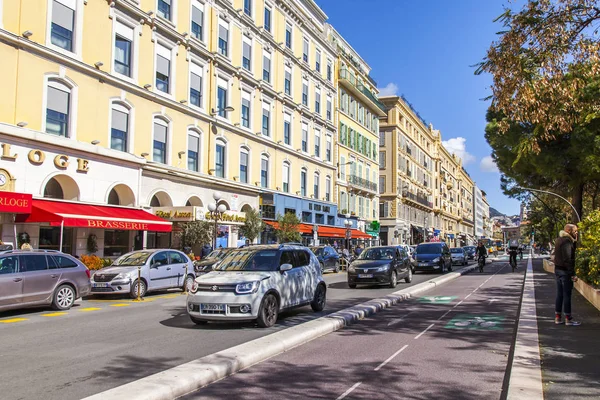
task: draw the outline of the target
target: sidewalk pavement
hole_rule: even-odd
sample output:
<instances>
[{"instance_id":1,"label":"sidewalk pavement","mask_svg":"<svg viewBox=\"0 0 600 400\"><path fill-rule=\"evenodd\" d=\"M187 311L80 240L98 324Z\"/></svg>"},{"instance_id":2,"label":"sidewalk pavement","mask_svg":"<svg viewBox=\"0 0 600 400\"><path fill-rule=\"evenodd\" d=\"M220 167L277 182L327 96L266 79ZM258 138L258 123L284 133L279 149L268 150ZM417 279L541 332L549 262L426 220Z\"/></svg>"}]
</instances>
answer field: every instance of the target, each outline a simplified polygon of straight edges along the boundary
<instances>
[{"instance_id":1,"label":"sidewalk pavement","mask_svg":"<svg viewBox=\"0 0 600 400\"><path fill-rule=\"evenodd\" d=\"M542 369L542 377L545 400L582 399L600 399L600 311L592 305L573 288L572 309L574 319L583 322L581 326L554 325L554 305L556 290L554 275L543 271L542 259L534 258L533 263L538 330Z\"/></svg>"}]
</instances>

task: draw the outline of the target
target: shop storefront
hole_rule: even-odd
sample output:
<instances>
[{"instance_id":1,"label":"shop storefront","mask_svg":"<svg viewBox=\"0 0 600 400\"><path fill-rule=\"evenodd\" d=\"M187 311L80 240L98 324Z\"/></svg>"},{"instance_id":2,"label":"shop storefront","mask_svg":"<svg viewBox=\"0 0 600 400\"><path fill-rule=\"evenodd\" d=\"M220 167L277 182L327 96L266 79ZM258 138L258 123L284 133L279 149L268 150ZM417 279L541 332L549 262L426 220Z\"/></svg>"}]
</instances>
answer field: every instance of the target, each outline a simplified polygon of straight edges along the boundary
<instances>
[{"instance_id":1,"label":"shop storefront","mask_svg":"<svg viewBox=\"0 0 600 400\"><path fill-rule=\"evenodd\" d=\"M27 214L31 213L32 196L29 194L4 191L0 191L0 238L3 249L17 248L18 236L14 221L16 216L22 214ZM6 175L0 171L0 185L7 188L11 185L6 179Z\"/></svg>"}]
</instances>

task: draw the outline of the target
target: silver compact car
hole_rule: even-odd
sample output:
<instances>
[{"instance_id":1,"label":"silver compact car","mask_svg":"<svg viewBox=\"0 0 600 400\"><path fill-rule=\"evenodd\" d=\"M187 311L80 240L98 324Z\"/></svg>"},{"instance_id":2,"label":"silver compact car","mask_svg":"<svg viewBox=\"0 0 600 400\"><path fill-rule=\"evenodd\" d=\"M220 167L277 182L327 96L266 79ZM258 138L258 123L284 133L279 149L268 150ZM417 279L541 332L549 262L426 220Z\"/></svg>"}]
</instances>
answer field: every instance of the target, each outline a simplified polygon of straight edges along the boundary
<instances>
[{"instance_id":1,"label":"silver compact car","mask_svg":"<svg viewBox=\"0 0 600 400\"><path fill-rule=\"evenodd\" d=\"M50 305L56 310L67 310L73 305L76 299L90 294L90 271L82 262L69 255L56 251L28 251L13 250L0 253L0 311L36 306Z\"/></svg>"},{"instance_id":2,"label":"silver compact car","mask_svg":"<svg viewBox=\"0 0 600 400\"><path fill-rule=\"evenodd\" d=\"M468 254L466 250L462 247L458 247L456 248L451 248L450 250L452 262L452 264L468 265Z\"/></svg>"},{"instance_id":3,"label":"silver compact car","mask_svg":"<svg viewBox=\"0 0 600 400\"><path fill-rule=\"evenodd\" d=\"M195 324L203 324L209 321L244 321L257 320L260 327L269 327L275 324L281 311L310 304L314 312L322 311L326 302L326 287L318 259L310 249L301 245L281 244L283 245L260 245L234 250L228 253L215 270L197 278L187 298L187 307L190 318Z\"/></svg>"},{"instance_id":4,"label":"silver compact car","mask_svg":"<svg viewBox=\"0 0 600 400\"><path fill-rule=\"evenodd\" d=\"M120 257L109 267L99 270L91 278L92 294L122 294L127 293L133 298L137 298L138 288L138 266L141 267L140 293L142 297L149 291L173 288L183 288L187 284L188 290L192 287L195 276L194 268L190 259L182 252L170 249L150 249L131 252Z\"/></svg>"}]
</instances>

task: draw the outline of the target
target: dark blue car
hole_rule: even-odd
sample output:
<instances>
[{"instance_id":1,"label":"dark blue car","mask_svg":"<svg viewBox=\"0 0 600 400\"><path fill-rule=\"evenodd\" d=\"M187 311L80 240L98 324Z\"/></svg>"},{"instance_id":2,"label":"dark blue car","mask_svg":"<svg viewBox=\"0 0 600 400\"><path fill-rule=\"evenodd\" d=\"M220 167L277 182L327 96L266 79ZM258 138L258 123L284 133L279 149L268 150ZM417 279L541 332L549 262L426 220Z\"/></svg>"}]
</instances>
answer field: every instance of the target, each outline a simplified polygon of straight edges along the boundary
<instances>
[{"instance_id":1,"label":"dark blue car","mask_svg":"<svg viewBox=\"0 0 600 400\"><path fill-rule=\"evenodd\" d=\"M338 253L335 249L330 246L316 246L310 248L317 257L321 267L322 272L328 271L339 272L340 266L340 257Z\"/></svg>"},{"instance_id":2,"label":"dark blue car","mask_svg":"<svg viewBox=\"0 0 600 400\"><path fill-rule=\"evenodd\" d=\"M445 242L437 242L431 243L422 243L417 246L415 254L414 268L415 272L421 271L428 272L439 272L443 273L447 270L452 272L452 261L450 251Z\"/></svg>"}]
</instances>

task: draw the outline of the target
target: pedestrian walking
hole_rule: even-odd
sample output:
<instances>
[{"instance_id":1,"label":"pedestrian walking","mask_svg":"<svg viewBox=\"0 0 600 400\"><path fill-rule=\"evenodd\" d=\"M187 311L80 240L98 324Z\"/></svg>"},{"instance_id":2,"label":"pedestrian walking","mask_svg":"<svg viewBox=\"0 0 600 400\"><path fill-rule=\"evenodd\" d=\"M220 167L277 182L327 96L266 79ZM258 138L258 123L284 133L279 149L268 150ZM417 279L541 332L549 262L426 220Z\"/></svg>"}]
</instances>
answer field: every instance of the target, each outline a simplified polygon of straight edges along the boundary
<instances>
[{"instance_id":1,"label":"pedestrian walking","mask_svg":"<svg viewBox=\"0 0 600 400\"><path fill-rule=\"evenodd\" d=\"M208 256L211 252L212 251L212 247L208 244L204 244L202 248L201 249L201 258L203 259Z\"/></svg>"},{"instance_id":2,"label":"pedestrian walking","mask_svg":"<svg viewBox=\"0 0 600 400\"><path fill-rule=\"evenodd\" d=\"M578 280L574 270L575 260L576 243L578 235L578 229L576 225L571 224L567 224L559 234L559 238L556 239L554 260L555 266L555 274L557 285L557 291L555 307L555 324L560 324L564 323L568 326L579 326L581 323L572 319L571 308L571 297L574 282ZM565 319L562 319L563 311Z\"/></svg>"}]
</instances>

